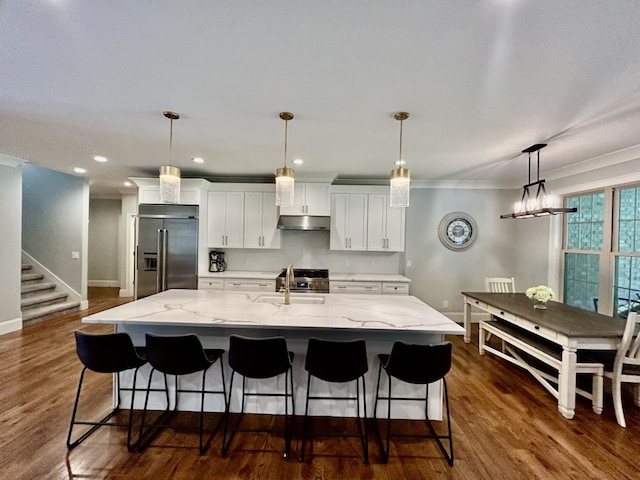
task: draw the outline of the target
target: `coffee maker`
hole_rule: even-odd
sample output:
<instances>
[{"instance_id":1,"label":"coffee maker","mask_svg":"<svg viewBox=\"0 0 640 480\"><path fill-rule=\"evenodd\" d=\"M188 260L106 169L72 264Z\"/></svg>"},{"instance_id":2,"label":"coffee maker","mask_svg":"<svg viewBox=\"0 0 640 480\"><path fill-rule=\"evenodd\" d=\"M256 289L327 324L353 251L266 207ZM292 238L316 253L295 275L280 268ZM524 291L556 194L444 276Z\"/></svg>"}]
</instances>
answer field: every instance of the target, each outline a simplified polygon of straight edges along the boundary
<instances>
[{"instance_id":1,"label":"coffee maker","mask_svg":"<svg viewBox=\"0 0 640 480\"><path fill-rule=\"evenodd\" d=\"M227 265L224 259L224 252L218 251L210 251L209 254L210 261L209 264L209 272L225 272Z\"/></svg>"}]
</instances>

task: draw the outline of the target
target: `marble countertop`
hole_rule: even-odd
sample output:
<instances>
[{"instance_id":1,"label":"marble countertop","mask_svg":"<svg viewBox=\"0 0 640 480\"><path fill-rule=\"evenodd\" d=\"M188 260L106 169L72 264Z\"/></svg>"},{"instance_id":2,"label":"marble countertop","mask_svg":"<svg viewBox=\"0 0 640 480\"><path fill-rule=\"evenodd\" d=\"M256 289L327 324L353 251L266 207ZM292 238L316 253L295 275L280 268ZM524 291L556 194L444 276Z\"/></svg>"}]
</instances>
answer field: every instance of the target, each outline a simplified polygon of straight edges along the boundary
<instances>
[{"instance_id":1,"label":"marble countertop","mask_svg":"<svg viewBox=\"0 0 640 480\"><path fill-rule=\"evenodd\" d=\"M376 331L401 331L461 335L465 332L462 327L414 296L384 296L333 294L291 294L292 305L283 305L283 295L275 293L239 292L229 292L214 290L169 290L164 292L112 308L83 318L84 323L179 325L282 329L348 329Z\"/></svg>"}]
</instances>

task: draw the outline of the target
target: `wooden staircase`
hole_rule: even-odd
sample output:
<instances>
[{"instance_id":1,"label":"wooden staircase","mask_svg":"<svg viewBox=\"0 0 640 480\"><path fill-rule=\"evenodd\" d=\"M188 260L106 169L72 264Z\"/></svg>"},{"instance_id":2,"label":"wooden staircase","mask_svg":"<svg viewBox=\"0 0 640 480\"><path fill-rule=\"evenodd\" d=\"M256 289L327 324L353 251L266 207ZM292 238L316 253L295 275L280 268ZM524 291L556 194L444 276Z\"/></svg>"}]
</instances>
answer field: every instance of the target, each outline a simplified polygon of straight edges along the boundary
<instances>
[{"instance_id":1,"label":"wooden staircase","mask_svg":"<svg viewBox=\"0 0 640 480\"><path fill-rule=\"evenodd\" d=\"M68 301L68 293L57 291L57 284L44 281L44 274L34 271L32 265L23 263L22 268L21 305L23 324L26 325L45 318L53 314L73 309L77 309L80 305L80 301Z\"/></svg>"}]
</instances>

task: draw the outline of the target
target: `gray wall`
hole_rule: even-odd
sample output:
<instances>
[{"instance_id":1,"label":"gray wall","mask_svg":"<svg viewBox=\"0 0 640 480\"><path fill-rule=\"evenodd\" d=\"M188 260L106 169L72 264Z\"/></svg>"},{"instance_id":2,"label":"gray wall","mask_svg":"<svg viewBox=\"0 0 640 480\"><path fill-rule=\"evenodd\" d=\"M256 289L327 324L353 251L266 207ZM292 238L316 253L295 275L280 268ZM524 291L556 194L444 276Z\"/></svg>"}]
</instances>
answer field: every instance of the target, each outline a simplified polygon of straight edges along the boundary
<instances>
[{"instance_id":1,"label":"gray wall","mask_svg":"<svg viewBox=\"0 0 640 480\"><path fill-rule=\"evenodd\" d=\"M405 269L405 275L412 280L410 293L444 313L463 312L461 291L483 291L485 276L516 276L516 288L521 291L533 281L544 282L547 274L547 251L549 230L542 225L543 219L526 220L500 219L500 214L508 212L519 194L518 190L424 189L416 188L411 191L411 206L407 211L407 240L405 260L413 265ZM476 241L469 249L462 251L451 251L441 244L438 235L439 223L446 214L455 211L460 211L470 214L476 222L478 229ZM448 307L444 307L444 302L448 302Z\"/></svg>"},{"instance_id":2,"label":"gray wall","mask_svg":"<svg viewBox=\"0 0 640 480\"><path fill-rule=\"evenodd\" d=\"M21 251L22 172L20 166L7 166L0 162L0 232L0 292L0 334L16 329L21 327L20 295L21 281L20 277ZM2 327L4 322L13 322L6 325L7 329Z\"/></svg>"},{"instance_id":3,"label":"gray wall","mask_svg":"<svg viewBox=\"0 0 640 480\"><path fill-rule=\"evenodd\" d=\"M121 207L122 201L113 199L91 199L89 205L89 240L88 263L88 280L89 286L119 287L119 264L118 260L120 237L123 237L120 227Z\"/></svg>"},{"instance_id":4,"label":"gray wall","mask_svg":"<svg viewBox=\"0 0 640 480\"><path fill-rule=\"evenodd\" d=\"M83 257L86 253L88 185L86 179L31 165L23 165L23 182L22 243L23 249L57 276L79 294L86 299L86 283L83 279ZM80 252L80 259L72 259L73 251Z\"/></svg>"}]
</instances>

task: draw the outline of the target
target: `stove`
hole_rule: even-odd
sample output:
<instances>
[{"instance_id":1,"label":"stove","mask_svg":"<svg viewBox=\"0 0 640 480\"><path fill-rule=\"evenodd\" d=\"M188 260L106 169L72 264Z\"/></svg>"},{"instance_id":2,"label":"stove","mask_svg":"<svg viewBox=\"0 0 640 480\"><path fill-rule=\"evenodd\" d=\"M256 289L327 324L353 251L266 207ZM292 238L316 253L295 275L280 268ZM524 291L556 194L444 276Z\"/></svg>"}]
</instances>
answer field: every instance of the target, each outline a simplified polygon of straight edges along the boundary
<instances>
[{"instance_id":1,"label":"stove","mask_svg":"<svg viewBox=\"0 0 640 480\"><path fill-rule=\"evenodd\" d=\"M292 284L290 288L290 292L302 292L329 293L329 271L321 269L294 269L294 276ZM276 278L276 290L277 292L284 287L286 274L286 269L283 269L282 273Z\"/></svg>"}]
</instances>

